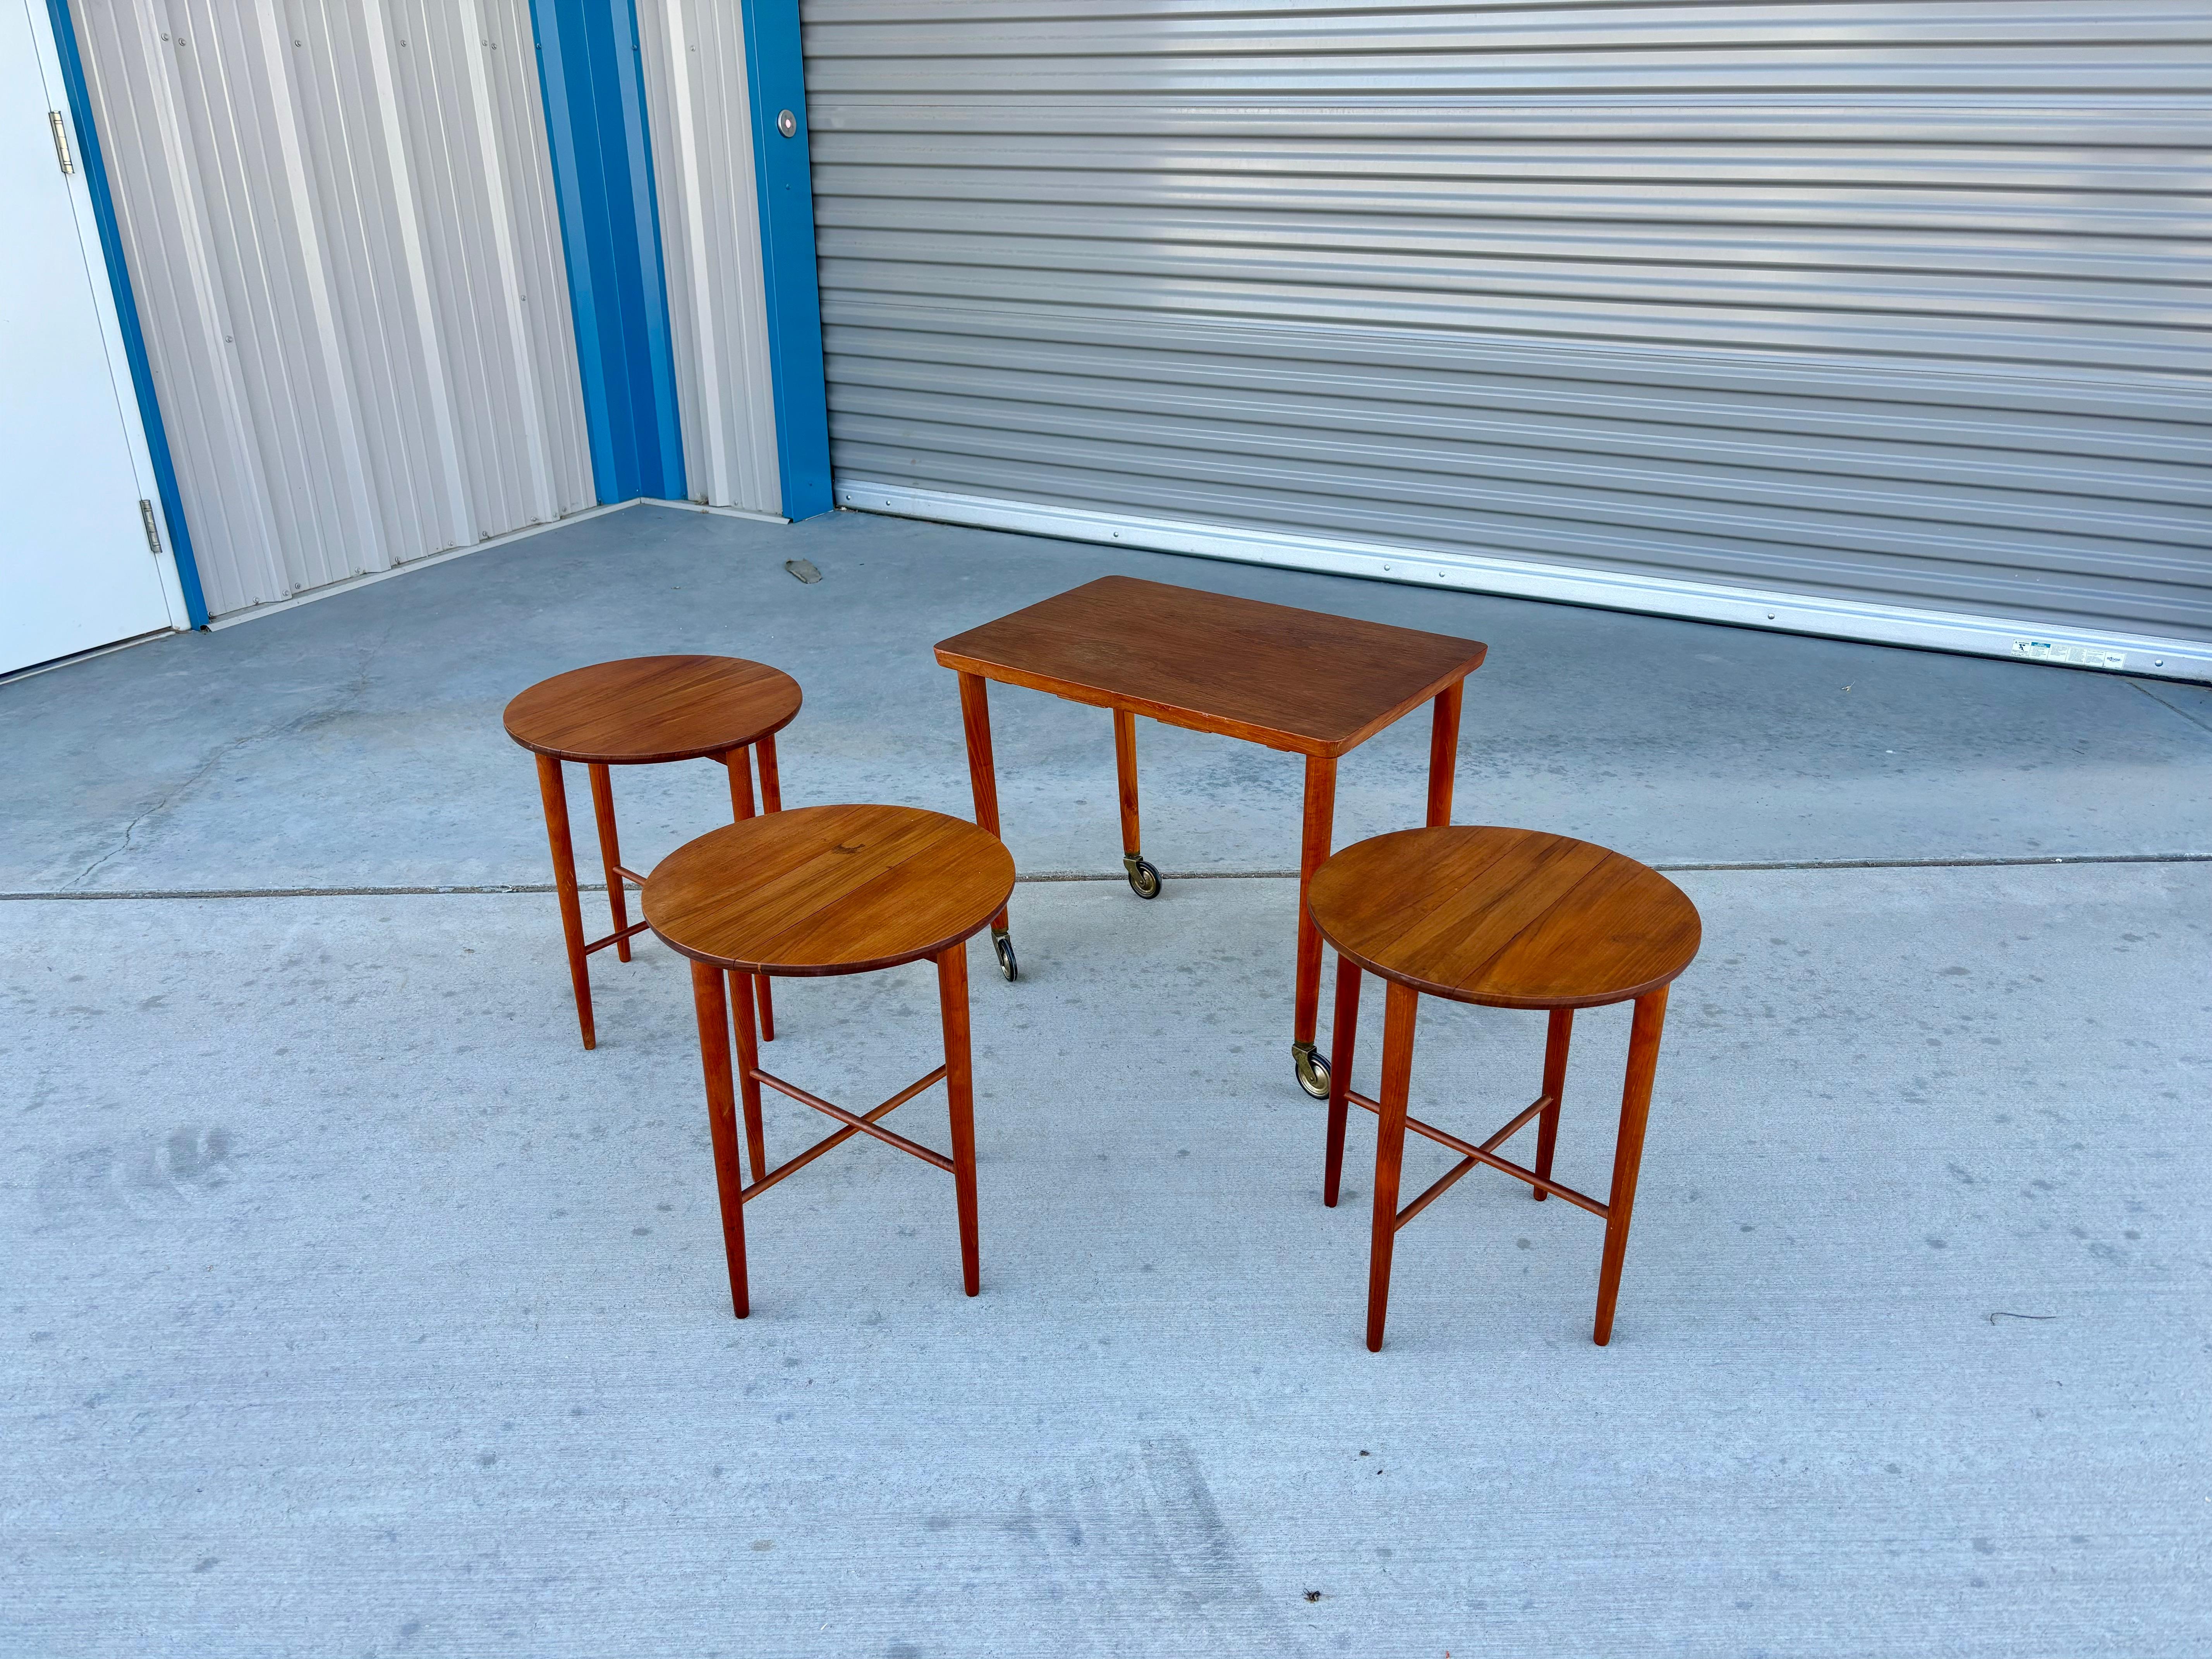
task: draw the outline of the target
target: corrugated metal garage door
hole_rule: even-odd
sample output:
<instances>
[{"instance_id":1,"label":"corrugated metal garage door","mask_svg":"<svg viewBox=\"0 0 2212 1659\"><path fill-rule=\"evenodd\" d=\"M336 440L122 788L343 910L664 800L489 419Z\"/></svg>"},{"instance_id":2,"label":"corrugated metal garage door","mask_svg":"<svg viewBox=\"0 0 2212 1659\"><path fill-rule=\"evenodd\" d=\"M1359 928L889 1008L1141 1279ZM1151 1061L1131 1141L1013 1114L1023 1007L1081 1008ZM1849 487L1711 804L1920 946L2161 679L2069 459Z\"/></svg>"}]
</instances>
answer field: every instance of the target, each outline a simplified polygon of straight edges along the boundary
<instances>
[{"instance_id":1,"label":"corrugated metal garage door","mask_svg":"<svg viewBox=\"0 0 2212 1659\"><path fill-rule=\"evenodd\" d=\"M921 9L897 0L807 0L804 11L835 465L843 504L1729 619L2151 668L2126 648L2149 639L2212 643L2212 265L2207 263L2212 47L2202 0L1929 0L1927 3L1373 5L1218 0L971 0Z\"/></svg>"},{"instance_id":2,"label":"corrugated metal garage door","mask_svg":"<svg viewBox=\"0 0 2212 1659\"><path fill-rule=\"evenodd\" d=\"M71 0L137 301L210 609L219 616L543 522L595 502L527 0Z\"/></svg>"}]
</instances>

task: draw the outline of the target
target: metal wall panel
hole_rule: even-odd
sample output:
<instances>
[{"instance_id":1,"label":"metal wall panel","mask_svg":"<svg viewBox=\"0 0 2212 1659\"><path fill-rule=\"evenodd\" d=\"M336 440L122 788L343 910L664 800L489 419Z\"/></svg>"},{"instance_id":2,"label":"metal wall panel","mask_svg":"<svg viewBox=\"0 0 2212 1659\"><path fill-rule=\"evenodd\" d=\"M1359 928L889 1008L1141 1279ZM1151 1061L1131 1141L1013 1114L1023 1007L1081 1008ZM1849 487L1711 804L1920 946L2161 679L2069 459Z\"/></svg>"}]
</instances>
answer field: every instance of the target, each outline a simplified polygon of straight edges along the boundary
<instances>
[{"instance_id":1,"label":"metal wall panel","mask_svg":"<svg viewBox=\"0 0 2212 1659\"><path fill-rule=\"evenodd\" d=\"M152 368L211 611L220 616L558 517L594 503L526 0L72 0Z\"/></svg>"},{"instance_id":2,"label":"metal wall panel","mask_svg":"<svg viewBox=\"0 0 2212 1659\"><path fill-rule=\"evenodd\" d=\"M650 153L649 123L634 0L532 0L537 49L597 495L602 504L636 499L681 500L686 496L679 405Z\"/></svg>"},{"instance_id":3,"label":"metal wall panel","mask_svg":"<svg viewBox=\"0 0 2212 1659\"><path fill-rule=\"evenodd\" d=\"M1775 594L1804 602L1776 624L1880 636L1881 617L1911 611L2212 642L2212 39L2201 0L1828 0L1824 3L1378 5L1345 0L966 0L924 10L891 0L805 0L805 33L833 441L841 502L1299 562L1333 545L1368 550L1377 571L1699 614L1698 592ZM1506 570L1558 573L1551 588L1485 580Z\"/></svg>"},{"instance_id":4,"label":"metal wall panel","mask_svg":"<svg viewBox=\"0 0 2212 1659\"><path fill-rule=\"evenodd\" d=\"M718 0L636 0L638 33L644 68L662 249L684 432L685 471L694 500L772 514L781 512L775 417L743 21L738 8Z\"/></svg>"}]
</instances>

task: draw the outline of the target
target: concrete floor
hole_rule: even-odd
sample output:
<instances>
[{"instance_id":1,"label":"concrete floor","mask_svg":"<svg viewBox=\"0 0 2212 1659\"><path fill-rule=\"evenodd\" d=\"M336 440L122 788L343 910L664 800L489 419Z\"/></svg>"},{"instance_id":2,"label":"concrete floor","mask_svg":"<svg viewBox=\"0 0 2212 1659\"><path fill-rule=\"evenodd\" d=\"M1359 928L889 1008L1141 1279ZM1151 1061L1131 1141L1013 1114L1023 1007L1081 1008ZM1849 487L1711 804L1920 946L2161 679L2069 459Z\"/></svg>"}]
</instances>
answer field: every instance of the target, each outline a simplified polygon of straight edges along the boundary
<instances>
[{"instance_id":1,"label":"concrete floor","mask_svg":"<svg viewBox=\"0 0 2212 1659\"><path fill-rule=\"evenodd\" d=\"M790 529L645 508L585 523L214 634L176 638L0 687L0 1246L13 1265L0 1294L0 1651L22 1655L1392 1654L2187 1655L2212 1645L2207 1082L2212 1028L2212 696L2200 690L839 515ZM1674 997L1614 1345L1589 1344L1597 1224L1478 1173L1402 1236L1387 1351L1360 1345L1368 1136L1355 1129L1346 1206L1319 1205L1320 1115L1286 1075L1295 762L1146 724L1147 852L1177 878L1149 906L1121 886L1106 716L1015 692L994 702L1008 840L1026 877L1015 902L1024 980L975 977L985 1295L961 1298L948 1183L878 1146L843 1148L750 1211L756 1316L728 1319L684 974L657 944L599 970L601 1048L577 1048L550 899L548 875L528 761L498 730L505 698L546 672L631 652L720 649L789 667L809 698L782 746L789 799L878 798L967 810L956 699L929 644L974 622L1111 569L1483 637L1492 656L1469 686L1457 815L1592 837L1682 872L1707 944ZM933 987L915 971L781 987L777 1066L837 1099L877 1099L932 1062ZM1535 1091L1537 1018L1441 1007L1424 1013L1416 1109L1486 1131ZM1602 1185L1626 1020L1585 1017L1559 1158L1567 1180ZM1416 721L1346 762L1339 841L1419 820L1426 738ZM626 850L644 862L727 811L705 765L623 775ZM940 1093L902 1110L905 1133L942 1141ZM772 1146L813 1128L771 1107Z\"/></svg>"}]
</instances>

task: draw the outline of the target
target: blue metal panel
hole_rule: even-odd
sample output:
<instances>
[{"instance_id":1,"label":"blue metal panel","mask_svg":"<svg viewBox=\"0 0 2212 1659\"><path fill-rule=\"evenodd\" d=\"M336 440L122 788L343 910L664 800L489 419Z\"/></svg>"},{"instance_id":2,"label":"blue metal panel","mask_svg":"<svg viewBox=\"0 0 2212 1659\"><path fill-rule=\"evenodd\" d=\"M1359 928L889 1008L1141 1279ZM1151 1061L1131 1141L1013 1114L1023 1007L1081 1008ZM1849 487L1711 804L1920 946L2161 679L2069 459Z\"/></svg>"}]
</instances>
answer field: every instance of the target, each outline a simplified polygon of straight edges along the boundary
<instances>
[{"instance_id":1,"label":"blue metal panel","mask_svg":"<svg viewBox=\"0 0 2212 1659\"><path fill-rule=\"evenodd\" d=\"M744 0L747 76L751 106L768 327L773 379L782 514L793 520L830 511L833 505L806 107L798 0ZM779 128L779 116L787 110L795 117L795 131L787 137Z\"/></svg>"},{"instance_id":2,"label":"blue metal panel","mask_svg":"<svg viewBox=\"0 0 2212 1659\"><path fill-rule=\"evenodd\" d=\"M193 627L204 625L208 614L137 313L68 1L47 0L54 36L79 150L78 158L89 192L137 403L187 614Z\"/></svg>"},{"instance_id":3,"label":"blue metal panel","mask_svg":"<svg viewBox=\"0 0 2212 1659\"><path fill-rule=\"evenodd\" d=\"M596 490L602 504L644 496L680 500L686 496L681 432L633 0L532 0L532 9L564 245Z\"/></svg>"}]
</instances>

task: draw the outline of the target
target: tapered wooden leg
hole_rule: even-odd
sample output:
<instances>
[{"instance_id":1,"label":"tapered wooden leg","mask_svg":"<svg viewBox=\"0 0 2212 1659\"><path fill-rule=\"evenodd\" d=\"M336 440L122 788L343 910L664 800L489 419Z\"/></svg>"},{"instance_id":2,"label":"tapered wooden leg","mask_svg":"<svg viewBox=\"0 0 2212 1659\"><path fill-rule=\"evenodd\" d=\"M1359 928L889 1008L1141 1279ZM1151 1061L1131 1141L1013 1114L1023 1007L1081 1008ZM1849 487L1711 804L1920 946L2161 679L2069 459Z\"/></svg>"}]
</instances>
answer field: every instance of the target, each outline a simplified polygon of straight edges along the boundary
<instances>
[{"instance_id":1,"label":"tapered wooden leg","mask_svg":"<svg viewBox=\"0 0 2212 1659\"><path fill-rule=\"evenodd\" d=\"M1333 1022L1324 1186L1324 1204L1333 1208L1338 1203L1361 986L1361 969L1348 958L1340 954Z\"/></svg>"},{"instance_id":2,"label":"tapered wooden leg","mask_svg":"<svg viewBox=\"0 0 2212 1659\"><path fill-rule=\"evenodd\" d=\"M728 1018L720 969L694 961L692 976L728 1273L735 1316L742 1320L750 1314L743 1214L742 1181L734 1125Z\"/></svg>"},{"instance_id":3,"label":"tapered wooden leg","mask_svg":"<svg viewBox=\"0 0 2212 1659\"><path fill-rule=\"evenodd\" d=\"M758 767L762 810L766 812L781 812L782 806L775 742L772 733L758 738L753 747L756 763ZM775 1032L769 978L765 975L755 977L762 1039L764 1042L775 1041Z\"/></svg>"},{"instance_id":4,"label":"tapered wooden leg","mask_svg":"<svg viewBox=\"0 0 2212 1659\"><path fill-rule=\"evenodd\" d=\"M1000 817L988 703L987 682L979 675L962 672L957 678L967 747L976 824L995 837L1000 835ZM994 934L1004 934L1008 929L1008 910L1003 907L991 922Z\"/></svg>"},{"instance_id":5,"label":"tapered wooden leg","mask_svg":"<svg viewBox=\"0 0 2212 1659\"><path fill-rule=\"evenodd\" d=\"M729 1006L735 1026L738 1060L738 1086L744 1115L747 1147L756 1182L767 1174L760 1084L753 1074L759 1064L758 1041L755 1025L753 994L750 981L757 976L729 971Z\"/></svg>"},{"instance_id":6,"label":"tapered wooden leg","mask_svg":"<svg viewBox=\"0 0 2212 1659\"><path fill-rule=\"evenodd\" d=\"M973 1297L980 1291L980 1258L972 1094L966 945L963 940L936 957L939 985L956 1192L965 1293Z\"/></svg>"},{"instance_id":7,"label":"tapered wooden leg","mask_svg":"<svg viewBox=\"0 0 2212 1659\"><path fill-rule=\"evenodd\" d=\"M583 1047L589 1051L596 1047L587 962L562 763L541 753L537 761L553 868Z\"/></svg>"},{"instance_id":8,"label":"tapered wooden leg","mask_svg":"<svg viewBox=\"0 0 2212 1659\"><path fill-rule=\"evenodd\" d=\"M1634 1008L1594 1330L1594 1342L1601 1346L1609 1343L1638 1179L1641 1156L1668 997L1667 987L1639 996Z\"/></svg>"},{"instance_id":9,"label":"tapered wooden leg","mask_svg":"<svg viewBox=\"0 0 2212 1659\"><path fill-rule=\"evenodd\" d=\"M750 761L745 748L728 751L722 758L729 774L733 821L743 822L756 815ZM755 1000L758 1011L762 1041L773 1041L775 1033L772 1006L767 975L744 976L751 981L750 988L734 988L732 995L740 991ZM774 764L772 755L763 764L763 792L767 777L772 774Z\"/></svg>"},{"instance_id":10,"label":"tapered wooden leg","mask_svg":"<svg viewBox=\"0 0 2212 1659\"><path fill-rule=\"evenodd\" d=\"M775 738L771 734L760 737L753 745L756 763L758 768L762 805L763 811L776 812L782 811L780 780Z\"/></svg>"},{"instance_id":11,"label":"tapered wooden leg","mask_svg":"<svg viewBox=\"0 0 2212 1659\"><path fill-rule=\"evenodd\" d=\"M1307 890L1315 873L1328 857L1331 846L1337 763L1334 757L1309 757L1306 763L1300 882L1298 902L1296 993L1294 1008L1294 1043L1312 1043L1317 1025L1322 939L1306 905Z\"/></svg>"},{"instance_id":12,"label":"tapered wooden leg","mask_svg":"<svg viewBox=\"0 0 2212 1659\"><path fill-rule=\"evenodd\" d=\"M728 774L733 820L738 822L747 821L757 814L750 766L747 749L739 748L729 751L721 757Z\"/></svg>"},{"instance_id":13,"label":"tapered wooden leg","mask_svg":"<svg viewBox=\"0 0 2212 1659\"><path fill-rule=\"evenodd\" d=\"M1380 1108L1374 1195L1367 1345L1370 1352L1379 1352L1382 1345L1395 1232L1412 1056L1418 1007L1418 993L1393 981L1388 986L1381 1083L1377 1103Z\"/></svg>"},{"instance_id":14,"label":"tapered wooden leg","mask_svg":"<svg viewBox=\"0 0 2212 1659\"><path fill-rule=\"evenodd\" d=\"M1118 708L1112 711L1115 750L1121 827L1125 857L1139 857L1141 850L1133 714Z\"/></svg>"},{"instance_id":15,"label":"tapered wooden leg","mask_svg":"<svg viewBox=\"0 0 2212 1659\"><path fill-rule=\"evenodd\" d=\"M1540 1116L1535 1173L1548 1180L1551 1176L1575 1011L1570 1008L1550 1010L1543 1073L1542 1093L1551 1103ZM1549 1195L1541 1187L1530 1188L1535 1201L1544 1201Z\"/></svg>"},{"instance_id":16,"label":"tapered wooden leg","mask_svg":"<svg viewBox=\"0 0 2212 1659\"><path fill-rule=\"evenodd\" d=\"M757 975L752 977L759 1022L761 1040L764 1042L774 1041L775 1036L771 993L768 975Z\"/></svg>"},{"instance_id":17,"label":"tapered wooden leg","mask_svg":"<svg viewBox=\"0 0 2212 1659\"><path fill-rule=\"evenodd\" d=\"M1431 764L1426 823L1429 827L1446 826L1450 823L1464 680L1455 682L1434 699Z\"/></svg>"},{"instance_id":18,"label":"tapered wooden leg","mask_svg":"<svg viewBox=\"0 0 2212 1659\"><path fill-rule=\"evenodd\" d=\"M603 763L590 763L588 769L598 836L602 854L613 928L618 937L628 928L626 886L619 872L619 853L608 766ZM631 961L631 946L628 938L618 938L615 947L620 961Z\"/></svg>"}]
</instances>

